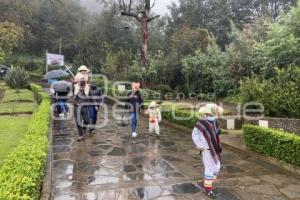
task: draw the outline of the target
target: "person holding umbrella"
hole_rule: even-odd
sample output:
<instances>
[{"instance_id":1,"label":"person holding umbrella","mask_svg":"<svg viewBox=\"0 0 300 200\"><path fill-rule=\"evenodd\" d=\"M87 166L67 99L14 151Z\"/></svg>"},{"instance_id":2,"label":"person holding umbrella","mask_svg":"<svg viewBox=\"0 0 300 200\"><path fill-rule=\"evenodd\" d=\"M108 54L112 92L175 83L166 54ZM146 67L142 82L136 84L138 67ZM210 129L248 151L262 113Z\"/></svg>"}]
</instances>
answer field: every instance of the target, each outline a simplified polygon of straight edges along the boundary
<instances>
[{"instance_id":1,"label":"person holding umbrella","mask_svg":"<svg viewBox=\"0 0 300 200\"><path fill-rule=\"evenodd\" d=\"M216 180L220 170L221 166L221 154L222 150L221 143L219 138L220 132L220 127L217 118L220 114L222 114L224 110L220 107L215 104L208 104L200 108L199 112L205 116L196 123L192 133L192 139L196 147L201 153L204 166L205 169L204 176L203 192L210 198L215 198L216 196L213 190L213 185Z\"/></svg>"},{"instance_id":2,"label":"person holding umbrella","mask_svg":"<svg viewBox=\"0 0 300 200\"><path fill-rule=\"evenodd\" d=\"M66 104L67 103L68 95L71 90L71 84L63 80L67 77L69 77L68 73L60 69L61 70L53 70L45 74L44 77L45 80L48 80L48 83L51 84L50 90L50 94L54 96L54 99L57 103L58 104L56 108L58 114L60 118L62 118L69 113L68 108Z\"/></svg>"},{"instance_id":3,"label":"person holding umbrella","mask_svg":"<svg viewBox=\"0 0 300 200\"><path fill-rule=\"evenodd\" d=\"M57 102L58 103L57 108L57 112L60 118L62 118L69 114L69 109L67 105L68 95L70 93L71 89L71 84L68 82L64 80L60 81L58 81L53 83L51 87L51 93L54 95Z\"/></svg>"}]
</instances>

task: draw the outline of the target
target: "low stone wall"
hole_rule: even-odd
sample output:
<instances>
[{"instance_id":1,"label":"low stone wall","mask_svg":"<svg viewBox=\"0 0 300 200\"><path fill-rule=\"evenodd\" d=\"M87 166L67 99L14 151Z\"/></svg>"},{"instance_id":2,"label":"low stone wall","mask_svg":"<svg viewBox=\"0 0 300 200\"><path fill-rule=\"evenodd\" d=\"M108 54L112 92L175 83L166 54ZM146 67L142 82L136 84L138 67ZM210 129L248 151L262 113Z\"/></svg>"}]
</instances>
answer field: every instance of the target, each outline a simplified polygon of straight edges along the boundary
<instances>
[{"instance_id":1,"label":"low stone wall","mask_svg":"<svg viewBox=\"0 0 300 200\"><path fill-rule=\"evenodd\" d=\"M237 129L241 129L244 123L245 124L257 125L259 126L269 128L281 129L287 132L294 133L300 135L300 119L282 118L271 118L267 117L259 120L239 119L233 119L235 118L226 117L225 119L221 119L219 120L220 122L221 128L229 130Z\"/></svg>"},{"instance_id":2,"label":"low stone wall","mask_svg":"<svg viewBox=\"0 0 300 200\"><path fill-rule=\"evenodd\" d=\"M221 119L219 119L220 125L222 129L232 130L236 130L241 129L244 123L244 120L242 119L236 119L228 117Z\"/></svg>"},{"instance_id":3,"label":"low stone wall","mask_svg":"<svg viewBox=\"0 0 300 200\"><path fill-rule=\"evenodd\" d=\"M266 127L278 129L281 129L287 132L295 133L299 135L300 135L300 119L282 118L264 118L260 120L245 120L245 123L248 124L258 125L262 127Z\"/></svg>"}]
</instances>

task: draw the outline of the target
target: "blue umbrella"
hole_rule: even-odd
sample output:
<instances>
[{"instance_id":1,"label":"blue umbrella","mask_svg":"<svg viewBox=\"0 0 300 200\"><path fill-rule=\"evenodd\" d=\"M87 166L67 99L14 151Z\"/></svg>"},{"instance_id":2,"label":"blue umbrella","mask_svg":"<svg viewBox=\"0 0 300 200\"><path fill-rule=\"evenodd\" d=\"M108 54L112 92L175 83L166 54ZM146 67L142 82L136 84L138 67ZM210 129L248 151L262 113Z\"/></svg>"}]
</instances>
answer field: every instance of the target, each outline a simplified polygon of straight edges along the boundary
<instances>
[{"instance_id":1,"label":"blue umbrella","mask_svg":"<svg viewBox=\"0 0 300 200\"><path fill-rule=\"evenodd\" d=\"M69 76L70 75L66 72L62 70L54 70L52 71L51 71L47 73L44 75L44 79L48 79L46 80L52 79L61 78Z\"/></svg>"}]
</instances>

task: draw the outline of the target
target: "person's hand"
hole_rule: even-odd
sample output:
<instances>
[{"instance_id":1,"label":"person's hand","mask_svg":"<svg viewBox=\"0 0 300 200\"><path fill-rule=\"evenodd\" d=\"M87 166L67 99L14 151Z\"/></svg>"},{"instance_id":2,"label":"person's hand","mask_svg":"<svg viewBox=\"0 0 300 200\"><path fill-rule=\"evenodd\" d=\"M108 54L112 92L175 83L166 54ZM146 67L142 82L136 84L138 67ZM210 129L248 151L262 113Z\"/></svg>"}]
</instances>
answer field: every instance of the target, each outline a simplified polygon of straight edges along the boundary
<instances>
[{"instance_id":1,"label":"person's hand","mask_svg":"<svg viewBox=\"0 0 300 200\"><path fill-rule=\"evenodd\" d=\"M195 147L195 149L201 152L203 152L205 150L202 148Z\"/></svg>"},{"instance_id":2,"label":"person's hand","mask_svg":"<svg viewBox=\"0 0 300 200\"><path fill-rule=\"evenodd\" d=\"M97 105L95 108L96 111L99 111L99 107Z\"/></svg>"}]
</instances>

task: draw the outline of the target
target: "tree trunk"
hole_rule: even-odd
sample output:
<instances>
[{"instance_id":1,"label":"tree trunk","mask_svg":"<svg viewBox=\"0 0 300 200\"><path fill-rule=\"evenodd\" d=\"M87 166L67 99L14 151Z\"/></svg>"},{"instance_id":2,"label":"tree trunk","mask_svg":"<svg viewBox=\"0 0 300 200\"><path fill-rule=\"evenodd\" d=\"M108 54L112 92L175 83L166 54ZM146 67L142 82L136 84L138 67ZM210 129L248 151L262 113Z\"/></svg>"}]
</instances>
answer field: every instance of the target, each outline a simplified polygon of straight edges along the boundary
<instances>
[{"instance_id":1,"label":"tree trunk","mask_svg":"<svg viewBox=\"0 0 300 200\"><path fill-rule=\"evenodd\" d=\"M142 66L144 69L148 69L149 68L149 64L147 54L147 49L148 47L147 42L142 44L141 53L141 62Z\"/></svg>"}]
</instances>

